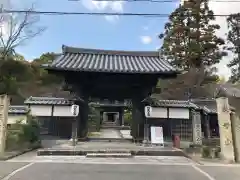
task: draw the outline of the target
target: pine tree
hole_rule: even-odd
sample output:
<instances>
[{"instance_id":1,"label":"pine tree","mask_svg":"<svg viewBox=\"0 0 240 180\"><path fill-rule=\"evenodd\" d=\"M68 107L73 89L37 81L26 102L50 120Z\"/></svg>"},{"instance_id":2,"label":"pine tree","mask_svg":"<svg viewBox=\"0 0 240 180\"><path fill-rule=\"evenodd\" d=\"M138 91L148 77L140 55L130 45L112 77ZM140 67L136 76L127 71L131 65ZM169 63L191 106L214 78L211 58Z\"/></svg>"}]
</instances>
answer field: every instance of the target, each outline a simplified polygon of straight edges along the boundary
<instances>
[{"instance_id":1,"label":"pine tree","mask_svg":"<svg viewBox=\"0 0 240 180\"><path fill-rule=\"evenodd\" d=\"M220 49L220 46L224 44L224 40L216 36L216 32L220 27L220 25L209 23L215 19L213 12L208 5L208 0L190 0L186 1L181 5L171 14L169 18L169 22L165 26L165 32L160 35L160 39L163 39L163 44L160 51L161 51L162 57L169 61L174 65L184 70L188 70L191 68L204 69L209 68L213 65L219 63L221 59L227 53Z\"/></svg>"},{"instance_id":2,"label":"pine tree","mask_svg":"<svg viewBox=\"0 0 240 180\"><path fill-rule=\"evenodd\" d=\"M231 69L232 73L230 80L231 81L234 83L240 80L240 13L236 13L238 14L231 14L227 19L228 28L227 39L230 44L228 45L231 45L226 48L231 51L232 51L233 55L234 55L233 58L228 65Z\"/></svg>"}]
</instances>

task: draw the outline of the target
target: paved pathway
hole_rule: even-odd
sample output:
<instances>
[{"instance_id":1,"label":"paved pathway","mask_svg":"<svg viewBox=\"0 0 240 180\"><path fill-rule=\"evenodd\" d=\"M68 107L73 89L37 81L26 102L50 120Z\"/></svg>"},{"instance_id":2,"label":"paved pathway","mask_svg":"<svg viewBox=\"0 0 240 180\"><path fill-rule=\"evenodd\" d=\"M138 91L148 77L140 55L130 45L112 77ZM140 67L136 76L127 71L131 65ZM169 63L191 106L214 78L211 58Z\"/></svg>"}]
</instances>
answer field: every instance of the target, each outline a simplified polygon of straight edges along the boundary
<instances>
[{"instance_id":1,"label":"paved pathway","mask_svg":"<svg viewBox=\"0 0 240 180\"><path fill-rule=\"evenodd\" d=\"M106 159L101 161L94 159L89 159L88 162L92 161L93 163L89 163L79 162L83 159L77 159L80 161L74 163L74 157L64 157L52 157L52 162L34 161L28 163L18 162L19 158L16 158L7 162L0 162L0 180L24 180L28 179L41 180L69 180L67 179L76 180L104 180L108 179L121 180L160 180L158 179L167 180L227 180L225 179L234 180L239 180L240 176L240 166L228 166L224 167L218 166L200 166L188 160L180 158L167 158L145 157L133 159ZM66 161L58 161L63 158ZM135 162L135 164L128 163L130 162ZM112 163L117 161L119 163ZM149 163L143 163L144 161ZM12 161L15 159L15 162Z\"/></svg>"},{"instance_id":2,"label":"paved pathway","mask_svg":"<svg viewBox=\"0 0 240 180\"><path fill-rule=\"evenodd\" d=\"M167 180L225 180L227 179L232 180L240 180L240 165L226 165L214 163L205 163L205 165L200 165L191 160L184 157L170 157L138 156L131 158L88 158L81 156L36 156L36 152L33 151L14 158L7 161L0 161L0 180L24 180L28 179L41 180L65 180L69 179L74 180L104 180L108 179L121 180L156 180L160 179Z\"/></svg>"},{"instance_id":3,"label":"paved pathway","mask_svg":"<svg viewBox=\"0 0 240 180\"><path fill-rule=\"evenodd\" d=\"M100 136L98 137L103 138L117 138L121 139L122 138L120 134L120 131L116 129L112 128L107 128L109 129L101 129L100 132Z\"/></svg>"}]
</instances>

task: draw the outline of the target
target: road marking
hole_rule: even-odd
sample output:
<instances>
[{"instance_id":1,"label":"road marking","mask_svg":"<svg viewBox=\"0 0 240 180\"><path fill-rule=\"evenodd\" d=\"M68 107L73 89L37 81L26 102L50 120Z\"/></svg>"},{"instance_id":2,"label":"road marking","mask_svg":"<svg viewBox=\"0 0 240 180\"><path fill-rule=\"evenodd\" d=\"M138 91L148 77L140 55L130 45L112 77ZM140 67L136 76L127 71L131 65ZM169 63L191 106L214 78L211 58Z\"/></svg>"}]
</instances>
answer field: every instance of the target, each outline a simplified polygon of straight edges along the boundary
<instances>
[{"instance_id":1,"label":"road marking","mask_svg":"<svg viewBox=\"0 0 240 180\"><path fill-rule=\"evenodd\" d=\"M3 180L8 180L12 177L17 173L29 167L34 164L36 163L33 162L31 163L30 163L14 171L2 179Z\"/></svg>"},{"instance_id":2,"label":"road marking","mask_svg":"<svg viewBox=\"0 0 240 180\"><path fill-rule=\"evenodd\" d=\"M206 172L201 169L195 165L192 165L193 168L197 171L202 174L210 180L217 180L215 178L210 175Z\"/></svg>"}]
</instances>

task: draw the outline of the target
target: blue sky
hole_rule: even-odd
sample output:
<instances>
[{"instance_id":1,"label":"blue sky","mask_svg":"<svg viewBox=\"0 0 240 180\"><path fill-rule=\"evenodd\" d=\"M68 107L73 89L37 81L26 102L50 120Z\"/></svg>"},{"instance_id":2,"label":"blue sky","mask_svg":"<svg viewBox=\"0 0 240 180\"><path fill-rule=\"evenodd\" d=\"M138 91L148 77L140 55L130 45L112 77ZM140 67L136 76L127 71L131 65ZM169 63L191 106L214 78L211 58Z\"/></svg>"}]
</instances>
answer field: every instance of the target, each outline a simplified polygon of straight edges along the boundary
<instances>
[{"instance_id":1,"label":"blue sky","mask_svg":"<svg viewBox=\"0 0 240 180\"><path fill-rule=\"evenodd\" d=\"M38 25L46 27L46 30L40 35L22 45L17 48L18 52L24 55L27 60L30 60L37 57L46 52L61 52L61 48L62 44L79 47L88 48L113 49L114 50L154 50L161 45L161 43L157 36L163 31L164 24L168 18L129 17L122 17L86 16L57 16L41 15L40 20ZM176 6L176 3L159 3L137 2L100 2L96 3L89 0L70 1L66 0L35 0L35 10L46 11L68 11L91 12L113 12L152 13L165 13L167 14L172 12Z\"/></svg>"}]
</instances>

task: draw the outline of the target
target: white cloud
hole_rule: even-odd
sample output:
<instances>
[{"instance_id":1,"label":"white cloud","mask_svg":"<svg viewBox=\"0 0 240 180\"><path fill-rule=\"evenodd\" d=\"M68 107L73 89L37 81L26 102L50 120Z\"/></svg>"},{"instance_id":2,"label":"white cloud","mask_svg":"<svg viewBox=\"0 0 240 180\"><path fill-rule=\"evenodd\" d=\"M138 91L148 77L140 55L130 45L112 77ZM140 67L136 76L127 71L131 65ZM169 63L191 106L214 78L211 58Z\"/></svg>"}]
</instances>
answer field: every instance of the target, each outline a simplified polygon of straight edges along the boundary
<instances>
[{"instance_id":1,"label":"white cloud","mask_svg":"<svg viewBox=\"0 0 240 180\"><path fill-rule=\"evenodd\" d=\"M142 43L145 44L150 44L152 42L152 38L149 36L141 36L140 38Z\"/></svg>"},{"instance_id":2,"label":"white cloud","mask_svg":"<svg viewBox=\"0 0 240 180\"><path fill-rule=\"evenodd\" d=\"M147 31L148 29L149 31L149 27L148 26L144 26L143 29Z\"/></svg>"},{"instance_id":3,"label":"white cloud","mask_svg":"<svg viewBox=\"0 0 240 180\"><path fill-rule=\"evenodd\" d=\"M111 12L118 13L119 13L123 12L124 8L124 1L102 1L86 0L82 0L81 2L84 7L91 11L107 11L107 10ZM105 16L105 19L110 22L114 22L119 19L119 16L116 15L112 16L108 15L110 16Z\"/></svg>"},{"instance_id":4,"label":"white cloud","mask_svg":"<svg viewBox=\"0 0 240 180\"><path fill-rule=\"evenodd\" d=\"M210 8L214 11L214 14L218 15L222 15L222 14L226 15L234 13L238 13L240 8L240 3L238 2L216 2L210 1L210 5L209 3ZM230 54L228 57L224 57L221 63L218 65L217 66L219 70L219 74L222 75L228 79L231 74L231 72L227 65L232 58L232 57ZM216 21L215 22L220 25L221 29L217 32L218 35L225 39L226 39L226 34L228 30L227 26L226 17L216 17Z\"/></svg>"}]
</instances>

